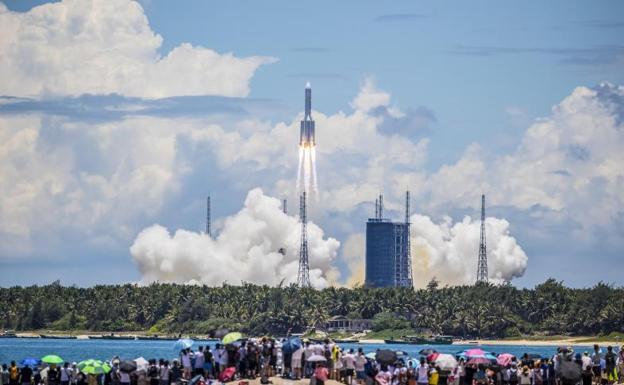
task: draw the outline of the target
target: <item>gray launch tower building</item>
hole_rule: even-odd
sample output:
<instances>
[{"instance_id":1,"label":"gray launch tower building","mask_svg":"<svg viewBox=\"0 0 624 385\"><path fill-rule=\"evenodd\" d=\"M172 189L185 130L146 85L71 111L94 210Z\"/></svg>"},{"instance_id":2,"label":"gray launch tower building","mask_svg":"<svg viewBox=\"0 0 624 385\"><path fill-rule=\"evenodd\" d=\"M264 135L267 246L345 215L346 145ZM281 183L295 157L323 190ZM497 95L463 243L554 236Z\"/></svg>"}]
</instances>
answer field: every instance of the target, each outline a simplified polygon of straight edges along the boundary
<instances>
[{"instance_id":1,"label":"gray launch tower building","mask_svg":"<svg viewBox=\"0 0 624 385\"><path fill-rule=\"evenodd\" d=\"M406 215L405 222L393 222L383 217L383 194L376 200L375 217L369 218L366 224L365 279L365 286L372 287L413 287L412 276L410 247L409 192L406 192Z\"/></svg>"}]
</instances>

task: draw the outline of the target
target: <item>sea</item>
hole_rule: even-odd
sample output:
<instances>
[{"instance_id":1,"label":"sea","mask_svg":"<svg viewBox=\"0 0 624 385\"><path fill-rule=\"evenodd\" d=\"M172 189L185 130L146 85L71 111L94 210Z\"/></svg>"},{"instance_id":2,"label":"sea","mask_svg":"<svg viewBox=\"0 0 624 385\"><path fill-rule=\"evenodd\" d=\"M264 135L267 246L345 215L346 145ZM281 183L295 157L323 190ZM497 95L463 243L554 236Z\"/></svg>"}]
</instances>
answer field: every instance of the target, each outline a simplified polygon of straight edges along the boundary
<instances>
[{"instance_id":1,"label":"sea","mask_svg":"<svg viewBox=\"0 0 624 385\"><path fill-rule=\"evenodd\" d=\"M104 360L109 360L114 357L119 357L123 359L131 359L142 357L147 359L156 358L172 359L177 355L173 348L174 341L136 340L105 340L71 339L10 338L0 338L0 364L8 363L12 360L18 362L26 358L40 358L49 354L55 354L69 362L78 362L89 358ZM503 353L510 353L518 357L525 353L538 354L545 357L551 357L556 351L556 346L519 345L434 345L388 344L348 343L339 343L343 349L356 349L361 347L366 353L382 349L401 350L411 357L419 357L419 352L423 349L430 348L442 353L449 353L454 354L468 349L477 347L496 354ZM213 349L216 342L204 342L196 341L194 347L210 345ZM575 350L581 352L587 350L591 350L591 346L574 346Z\"/></svg>"}]
</instances>

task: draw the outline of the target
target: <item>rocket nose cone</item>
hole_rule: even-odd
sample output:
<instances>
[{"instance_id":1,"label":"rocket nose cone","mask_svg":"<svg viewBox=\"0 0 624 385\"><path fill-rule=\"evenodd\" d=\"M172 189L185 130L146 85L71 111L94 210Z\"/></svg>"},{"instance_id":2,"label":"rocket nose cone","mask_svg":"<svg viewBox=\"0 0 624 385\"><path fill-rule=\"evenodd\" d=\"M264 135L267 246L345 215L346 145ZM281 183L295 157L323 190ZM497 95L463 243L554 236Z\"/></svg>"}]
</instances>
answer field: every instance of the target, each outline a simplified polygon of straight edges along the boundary
<instances>
[{"instance_id":1,"label":"rocket nose cone","mask_svg":"<svg viewBox=\"0 0 624 385\"><path fill-rule=\"evenodd\" d=\"M306 88L307 89L311 89L311 85L309 81L306 83L305 89Z\"/></svg>"}]
</instances>

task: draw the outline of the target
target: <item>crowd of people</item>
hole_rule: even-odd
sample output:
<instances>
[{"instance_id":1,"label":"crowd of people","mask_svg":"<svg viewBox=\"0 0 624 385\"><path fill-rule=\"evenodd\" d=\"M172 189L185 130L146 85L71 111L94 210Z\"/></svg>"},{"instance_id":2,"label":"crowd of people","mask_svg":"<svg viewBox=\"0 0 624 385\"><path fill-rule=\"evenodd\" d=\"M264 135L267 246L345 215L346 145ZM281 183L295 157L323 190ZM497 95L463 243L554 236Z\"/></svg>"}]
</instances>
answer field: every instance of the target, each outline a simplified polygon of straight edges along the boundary
<instances>
[{"instance_id":1,"label":"crowd of people","mask_svg":"<svg viewBox=\"0 0 624 385\"><path fill-rule=\"evenodd\" d=\"M460 356L455 365L441 365L433 355L413 359L404 354L382 356L382 351L365 353L362 349L344 349L329 340L317 342L289 340L279 341L269 338L253 340L249 339L233 343L182 349L174 360L146 360L142 358L130 361L131 365L115 357L103 366L102 372L86 373L75 363L29 365L28 363L19 366L14 362L3 365L0 375L0 385L159 385L186 384L191 385L216 382L243 381L259 377L262 384L270 383L270 378L276 376L294 380L309 379L315 385L324 385L327 380L334 380L349 385L610 385L624 382L624 345L617 353L610 345L604 352L597 344L591 352L578 353L569 348L559 348L555 355L547 358L525 355L519 358L513 357L507 362L486 359L478 360Z\"/></svg>"}]
</instances>

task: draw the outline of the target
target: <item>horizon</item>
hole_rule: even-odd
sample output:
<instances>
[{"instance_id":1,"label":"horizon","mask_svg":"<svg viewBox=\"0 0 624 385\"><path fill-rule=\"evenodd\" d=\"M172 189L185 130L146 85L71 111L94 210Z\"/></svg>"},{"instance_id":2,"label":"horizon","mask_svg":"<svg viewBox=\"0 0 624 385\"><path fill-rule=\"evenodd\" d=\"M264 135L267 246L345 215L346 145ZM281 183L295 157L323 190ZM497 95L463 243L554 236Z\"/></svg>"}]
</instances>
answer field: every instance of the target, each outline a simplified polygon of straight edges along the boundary
<instances>
[{"instance_id":1,"label":"horizon","mask_svg":"<svg viewBox=\"0 0 624 385\"><path fill-rule=\"evenodd\" d=\"M306 9L310 28L300 25L300 8L282 0L265 4L230 2L172 4L162 0L15 1L0 2L0 100L0 288L59 282L82 287L163 281L221 286L223 277L273 286L297 282L300 234L297 201L302 186L310 192L308 225L310 280L315 288L364 283L365 221L373 216L376 196L383 194L388 218L403 218L405 190L411 191L411 257L414 285L420 289L436 276L441 286L472 285L477 277L481 195L485 194L489 279L495 283L508 281L516 288L532 288L552 277L570 288L590 288L602 282L615 287L624 287L624 199L624 47L619 38L624 27L624 3L611 0L595 5L582 2L521 3L485 1L476 4L340 2L323 1ZM311 129L300 135L306 85L311 88ZM206 236L206 196L211 196L212 236ZM314 159L301 180L302 156ZM300 143L314 148L310 155L297 154ZM282 213L282 199L288 199L288 214Z\"/></svg>"}]
</instances>

